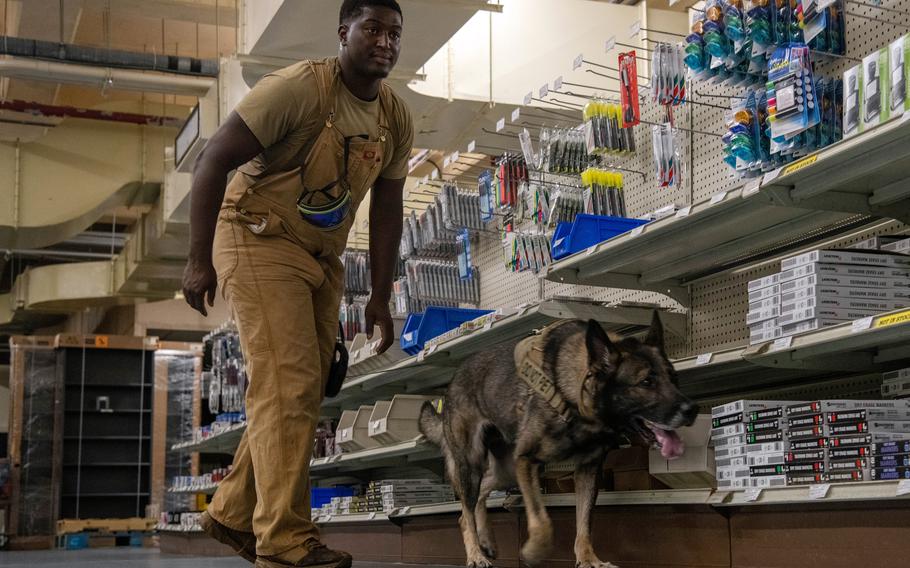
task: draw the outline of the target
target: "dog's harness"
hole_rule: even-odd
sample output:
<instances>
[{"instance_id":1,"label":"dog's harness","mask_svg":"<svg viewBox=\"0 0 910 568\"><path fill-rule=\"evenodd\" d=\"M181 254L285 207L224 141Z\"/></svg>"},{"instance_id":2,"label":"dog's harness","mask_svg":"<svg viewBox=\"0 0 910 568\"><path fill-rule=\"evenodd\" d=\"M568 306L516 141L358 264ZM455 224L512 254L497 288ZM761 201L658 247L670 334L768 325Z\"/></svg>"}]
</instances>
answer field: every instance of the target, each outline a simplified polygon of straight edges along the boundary
<instances>
[{"instance_id":1,"label":"dog's harness","mask_svg":"<svg viewBox=\"0 0 910 568\"><path fill-rule=\"evenodd\" d=\"M573 404L566 400L555 381L544 369L544 350L549 334L563 325L574 320L561 320L535 331L533 335L519 342L516 346L514 352L517 374L529 387L532 391L544 399L557 413L564 422L569 422L572 417ZM593 374L588 370L580 386L578 411L584 416L591 417L593 413L584 402L587 384Z\"/></svg>"}]
</instances>

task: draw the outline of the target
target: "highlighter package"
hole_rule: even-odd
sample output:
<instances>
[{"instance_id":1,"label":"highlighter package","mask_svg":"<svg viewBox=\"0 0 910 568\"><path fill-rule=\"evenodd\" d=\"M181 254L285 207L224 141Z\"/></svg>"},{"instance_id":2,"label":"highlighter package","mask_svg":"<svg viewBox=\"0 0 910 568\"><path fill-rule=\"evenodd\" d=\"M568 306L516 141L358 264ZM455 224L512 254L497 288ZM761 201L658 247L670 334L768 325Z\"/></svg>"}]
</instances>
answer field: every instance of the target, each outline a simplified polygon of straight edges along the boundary
<instances>
[{"instance_id":1,"label":"highlighter package","mask_svg":"<svg viewBox=\"0 0 910 568\"><path fill-rule=\"evenodd\" d=\"M845 71L843 81L843 138L846 139L859 134L863 129L863 125L860 119L861 110L863 75L863 65L857 65Z\"/></svg>"},{"instance_id":2,"label":"highlighter package","mask_svg":"<svg viewBox=\"0 0 910 568\"><path fill-rule=\"evenodd\" d=\"M908 101L907 94L907 71L908 63L907 58L908 42L910 42L910 36L905 35L891 43L888 50L888 65L890 113L892 117L900 116L905 112Z\"/></svg>"},{"instance_id":3,"label":"highlighter package","mask_svg":"<svg viewBox=\"0 0 910 568\"><path fill-rule=\"evenodd\" d=\"M862 98L862 109L861 116L864 130L871 128L887 120L889 116L888 91L889 74L887 70L888 50L880 50L867 55L862 62L863 75Z\"/></svg>"}]
</instances>

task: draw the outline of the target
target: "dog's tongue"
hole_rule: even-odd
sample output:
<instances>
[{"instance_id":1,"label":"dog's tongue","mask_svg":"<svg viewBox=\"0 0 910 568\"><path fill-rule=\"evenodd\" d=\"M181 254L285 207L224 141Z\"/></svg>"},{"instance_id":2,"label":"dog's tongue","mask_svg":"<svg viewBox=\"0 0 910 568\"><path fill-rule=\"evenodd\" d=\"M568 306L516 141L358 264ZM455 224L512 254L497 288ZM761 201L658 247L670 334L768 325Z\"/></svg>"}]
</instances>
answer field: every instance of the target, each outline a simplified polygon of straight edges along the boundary
<instances>
[{"instance_id":1,"label":"dog's tongue","mask_svg":"<svg viewBox=\"0 0 910 568\"><path fill-rule=\"evenodd\" d=\"M684 443L675 431L670 431L664 430L656 426L649 426L661 447L661 453L664 458L670 460L677 459L683 455L685 447Z\"/></svg>"}]
</instances>

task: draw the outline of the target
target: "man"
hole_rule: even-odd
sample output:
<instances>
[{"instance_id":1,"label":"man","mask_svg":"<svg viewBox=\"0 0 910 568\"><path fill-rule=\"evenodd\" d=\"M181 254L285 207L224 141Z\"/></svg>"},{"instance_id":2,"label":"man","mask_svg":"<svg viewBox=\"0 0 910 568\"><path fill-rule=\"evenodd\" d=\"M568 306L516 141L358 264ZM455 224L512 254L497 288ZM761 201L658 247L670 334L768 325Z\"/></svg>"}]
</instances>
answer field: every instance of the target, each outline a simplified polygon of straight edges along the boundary
<instances>
[{"instance_id":1,"label":"man","mask_svg":"<svg viewBox=\"0 0 910 568\"><path fill-rule=\"evenodd\" d=\"M219 285L232 306L251 380L246 395L247 430L236 453L233 472L222 482L201 522L208 534L229 545L258 568L300 567L351 567L351 556L325 548L310 517L309 466L324 389L338 330L338 313L343 285L342 254L355 213L366 192L372 188L369 216L372 294L366 309L367 330L378 324L382 333L381 352L389 348L395 336L388 305L402 227L402 194L413 137L411 118L404 102L383 82L398 60L402 26L402 11L395 0L345 0L340 11L340 56L318 61L305 61L264 77L226 120L197 159L191 197L191 249L183 281L186 301L204 315ZM227 174L236 168L237 173L226 186Z\"/></svg>"}]
</instances>

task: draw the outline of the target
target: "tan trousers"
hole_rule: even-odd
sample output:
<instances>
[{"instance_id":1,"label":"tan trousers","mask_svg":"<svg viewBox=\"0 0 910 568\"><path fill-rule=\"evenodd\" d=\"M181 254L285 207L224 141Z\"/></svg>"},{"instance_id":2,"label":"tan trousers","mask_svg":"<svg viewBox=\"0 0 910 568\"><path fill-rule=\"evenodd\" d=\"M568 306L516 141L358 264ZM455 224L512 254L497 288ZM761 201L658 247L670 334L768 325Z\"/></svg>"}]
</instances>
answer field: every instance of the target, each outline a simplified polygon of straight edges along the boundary
<instances>
[{"instance_id":1,"label":"tan trousers","mask_svg":"<svg viewBox=\"0 0 910 568\"><path fill-rule=\"evenodd\" d=\"M338 312L343 284L343 271L339 258L315 259L276 224L266 228L265 233L253 234L245 223L222 212L216 232L213 257L223 295L229 300L239 331L249 377L246 404L248 426L234 458L232 473L221 483L208 510L214 519L232 529L256 533L258 554L296 561L319 539L319 531L311 521L309 468L324 389L338 328Z\"/></svg>"}]
</instances>

